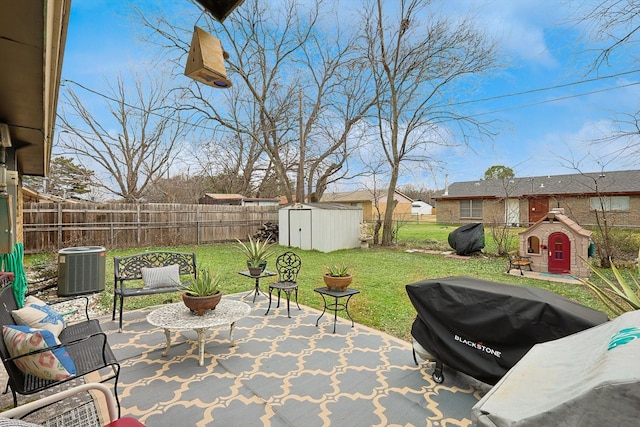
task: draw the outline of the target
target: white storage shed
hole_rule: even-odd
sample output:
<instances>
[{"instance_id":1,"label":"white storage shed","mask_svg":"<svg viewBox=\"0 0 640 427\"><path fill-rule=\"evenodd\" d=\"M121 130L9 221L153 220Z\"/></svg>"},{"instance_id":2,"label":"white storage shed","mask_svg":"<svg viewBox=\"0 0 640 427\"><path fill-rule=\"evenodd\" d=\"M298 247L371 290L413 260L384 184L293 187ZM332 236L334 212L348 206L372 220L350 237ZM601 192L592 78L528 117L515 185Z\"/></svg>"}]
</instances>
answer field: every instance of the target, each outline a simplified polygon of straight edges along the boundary
<instances>
[{"instance_id":1,"label":"white storage shed","mask_svg":"<svg viewBox=\"0 0 640 427\"><path fill-rule=\"evenodd\" d=\"M360 225L363 213L360 207L329 203L303 203L286 207L279 210L279 244L283 246L294 247L307 250L317 250L323 252L329 252L342 249L356 248L360 246Z\"/></svg>"}]
</instances>

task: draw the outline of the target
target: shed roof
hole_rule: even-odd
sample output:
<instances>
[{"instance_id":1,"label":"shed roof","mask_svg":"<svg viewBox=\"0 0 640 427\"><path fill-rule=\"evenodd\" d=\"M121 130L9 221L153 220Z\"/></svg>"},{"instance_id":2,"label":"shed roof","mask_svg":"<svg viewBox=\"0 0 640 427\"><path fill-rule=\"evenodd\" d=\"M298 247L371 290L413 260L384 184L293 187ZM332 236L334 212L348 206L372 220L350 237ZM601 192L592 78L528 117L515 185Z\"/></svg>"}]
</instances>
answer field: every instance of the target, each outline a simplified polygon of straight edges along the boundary
<instances>
[{"instance_id":1,"label":"shed roof","mask_svg":"<svg viewBox=\"0 0 640 427\"><path fill-rule=\"evenodd\" d=\"M514 178L505 183L501 180L481 180L452 183L444 192L433 198L437 200L455 199L463 197L470 198L490 197L494 198L511 197L563 195L592 195L596 194L613 195L623 195L640 194L640 170L630 170L628 171L597 172L577 174L556 175Z\"/></svg>"}]
</instances>

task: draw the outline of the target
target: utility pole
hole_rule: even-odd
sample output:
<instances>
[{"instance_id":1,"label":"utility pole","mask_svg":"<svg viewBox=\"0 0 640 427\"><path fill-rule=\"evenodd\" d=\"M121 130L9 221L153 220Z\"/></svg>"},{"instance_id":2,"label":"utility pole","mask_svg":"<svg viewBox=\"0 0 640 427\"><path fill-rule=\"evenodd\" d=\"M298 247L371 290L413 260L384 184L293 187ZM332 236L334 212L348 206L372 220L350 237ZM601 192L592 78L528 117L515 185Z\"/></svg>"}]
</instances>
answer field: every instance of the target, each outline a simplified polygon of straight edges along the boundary
<instances>
[{"instance_id":1,"label":"utility pole","mask_svg":"<svg viewBox=\"0 0 640 427\"><path fill-rule=\"evenodd\" d=\"M299 161L297 171L296 194L296 203L304 203L304 175L305 153L306 144L304 132L303 113L303 97L302 88L299 91L299 130L300 136Z\"/></svg>"}]
</instances>

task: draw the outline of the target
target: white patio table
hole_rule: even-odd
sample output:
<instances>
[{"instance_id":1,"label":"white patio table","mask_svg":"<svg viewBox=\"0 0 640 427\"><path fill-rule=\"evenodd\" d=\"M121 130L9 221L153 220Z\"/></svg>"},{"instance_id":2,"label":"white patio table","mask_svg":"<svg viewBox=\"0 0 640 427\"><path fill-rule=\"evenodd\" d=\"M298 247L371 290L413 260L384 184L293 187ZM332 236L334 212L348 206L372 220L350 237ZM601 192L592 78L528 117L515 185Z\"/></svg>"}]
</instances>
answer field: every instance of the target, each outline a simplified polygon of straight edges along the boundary
<instances>
[{"instance_id":1,"label":"white patio table","mask_svg":"<svg viewBox=\"0 0 640 427\"><path fill-rule=\"evenodd\" d=\"M230 332L229 336L232 346L236 344L233 339L233 331L236 321L246 317L251 311L250 306L243 302L223 298L214 310L210 310L202 316L198 316L193 313L182 303L177 303L166 305L154 310L147 315L147 320L151 325L163 328L166 339L166 348L162 355L167 357L171 344L171 330L188 330L193 329L197 334L197 340L199 348L199 364L201 367L204 363L204 350L206 333L210 328L230 324Z\"/></svg>"}]
</instances>

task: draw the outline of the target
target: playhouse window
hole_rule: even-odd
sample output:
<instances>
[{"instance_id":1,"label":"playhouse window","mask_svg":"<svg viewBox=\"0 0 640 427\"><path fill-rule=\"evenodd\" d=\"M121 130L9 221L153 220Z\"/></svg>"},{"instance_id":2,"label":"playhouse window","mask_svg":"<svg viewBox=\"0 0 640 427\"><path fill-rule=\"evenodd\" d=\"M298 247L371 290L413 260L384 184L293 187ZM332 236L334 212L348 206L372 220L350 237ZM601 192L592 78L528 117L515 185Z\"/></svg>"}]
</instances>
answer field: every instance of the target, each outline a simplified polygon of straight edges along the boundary
<instances>
[{"instance_id":1,"label":"playhouse window","mask_svg":"<svg viewBox=\"0 0 640 427\"><path fill-rule=\"evenodd\" d=\"M603 197L590 197L590 206L591 210L595 210L599 211L603 209L603 207L605 211L628 211L630 208L630 200L629 196L611 196L607 197L601 196Z\"/></svg>"},{"instance_id":2,"label":"playhouse window","mask_svg":"<svg viewBox=\"0 0 640 427\"><path fill-rule=\"evenodd\" d=\"M482 218L482 200L460 200L460 218Z\"/></svg>"},{"instance_id":3,"label":"playhouse window","mask_svg":"<svg viewBox=\"0 0 640 427\"><path fill-rule=\"evenodd\" d=\"M527 252L530 253L539 254L540 252L540 239L536 236L530 236L527 241Z\"/></svg>"}]
</instances>

